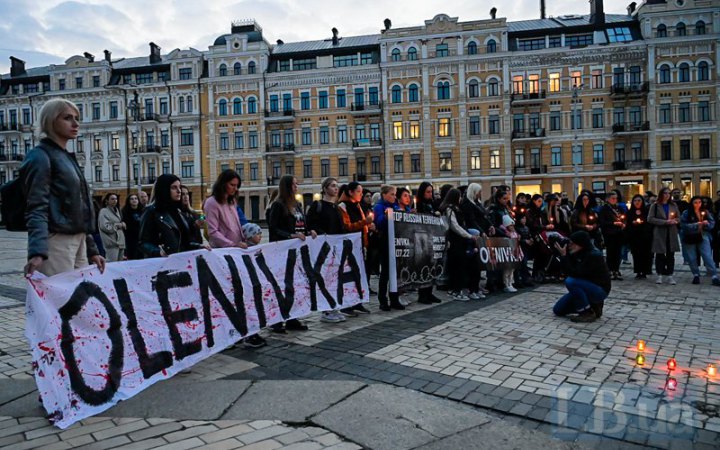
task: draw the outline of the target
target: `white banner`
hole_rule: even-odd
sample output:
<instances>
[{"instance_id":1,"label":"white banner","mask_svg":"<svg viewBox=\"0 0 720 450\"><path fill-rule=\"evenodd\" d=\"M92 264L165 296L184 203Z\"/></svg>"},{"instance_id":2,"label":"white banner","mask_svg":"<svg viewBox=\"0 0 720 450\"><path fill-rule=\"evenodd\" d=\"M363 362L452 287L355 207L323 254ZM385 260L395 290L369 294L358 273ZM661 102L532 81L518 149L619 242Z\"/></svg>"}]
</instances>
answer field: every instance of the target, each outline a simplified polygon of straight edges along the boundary
<instances>
[{"instance_id":1,"label":"white banner","mask_svg":"<svg viewBox=\"0 0 720 450\"><path fill-rule=\"evenodd\" d=\"M253 247L249 249L219 249L188 252L161 258L108 264L102 275L94 266L45 278L40 274L29 281L26 308L26 335L31 345L34 373L43 404L53 422L60 428L65 428L86 417L97 414L134 395L158 381L166 379L266 326L293 318L301 318L315 311L338 309L369 300L360 234L324 236L302 242L298 239Z\"/></svg>"}]
</instances>

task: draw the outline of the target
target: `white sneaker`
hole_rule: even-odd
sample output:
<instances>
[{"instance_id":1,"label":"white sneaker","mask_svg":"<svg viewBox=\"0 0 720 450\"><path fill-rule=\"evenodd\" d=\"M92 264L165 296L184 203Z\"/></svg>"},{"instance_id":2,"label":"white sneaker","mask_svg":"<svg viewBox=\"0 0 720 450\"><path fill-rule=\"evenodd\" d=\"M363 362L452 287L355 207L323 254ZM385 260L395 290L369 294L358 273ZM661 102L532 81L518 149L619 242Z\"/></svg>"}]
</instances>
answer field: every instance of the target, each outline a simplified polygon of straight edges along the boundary
<instances>
[{"instance_id":1,"label":"white sneaker","mask_svg":"<svg viewBox=\"0 0 720 450\"><path fill-rule=\"evenodd\" d=\"M452 298L457 301L463 301L463 302L471 300L469 298L461 292L457 292L452 294L451 293Z\"/></svg>"},{"instance_id":2,"label":"white sneaker","mask_svg":"<svg viewBox=\"0 0 720 450\"><path fill-rule=\"evenodd\" d=\"M399 301L401 305L406 306L410 305L411 301L403 298L400 298Z\"/></svg>"},{"instance_id":3,"label":"white sneaker","mask_svg":"<svg viewBox=\"0 0 720 450\"><path fill-rule=\"evenodd\" d=\"M673 276L668 276L667 278L667 282L671 285L676 285L677 283Z\"/></svg>"},{"instance_id":4,"label":"white sneaker","mask_svg":"<svg viewBox=\"0 0 720 450\"><path fill-rule=\"evenodd\" d=\"M335 311L329 311L327 312L323 312L320 320L323 322L332 323L336 323L343 322L347 320L344 315L341 314Z\"/></svg>"},{"instance_id":5,"label":"white sneaker","mask_svg":"<svg viewBox=\"0 0 720 450\"><path fill-rule=\"evenodd\" d=\"M656 284L662 284L663 282L663 277L664 276L660 275L657 277Z\"/></svg>"},{"instance_id":6,"label":"white sneaker","mask_svg":"<svg viewBox=\"0 0 720 450\"><path fill-rule=\"evenodd\" d=\"M517 292L517 289L511 284L504 288L504 292L511 293Z\"/></svg>"},{"instance_id":7,"label":"white sneaker","mask_svg":"<svg viewBox=\"0 0 720 450\"><path fill-rule=\"evenodd\" d=\"M470 300L480 300L485 298L486 297L482 294L478 292L473 292L468 295L468 296Z\"/></svg>"}]
</instances>

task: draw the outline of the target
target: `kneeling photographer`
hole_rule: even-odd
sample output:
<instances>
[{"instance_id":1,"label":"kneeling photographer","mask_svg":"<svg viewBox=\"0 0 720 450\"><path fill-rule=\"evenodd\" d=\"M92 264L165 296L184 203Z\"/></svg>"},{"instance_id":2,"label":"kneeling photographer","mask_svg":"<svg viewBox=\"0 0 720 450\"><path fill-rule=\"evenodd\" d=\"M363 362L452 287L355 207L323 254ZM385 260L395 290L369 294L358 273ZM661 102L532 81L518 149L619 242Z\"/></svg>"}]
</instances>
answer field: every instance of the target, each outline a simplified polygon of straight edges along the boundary
<instances>
[{"instance_id":1,"label":"kneeling photographer","mask_svg":"<svg viewBox=\"0 0 720 450\"><path fill-rule=\"evenodd\" d=\"M555 247L559 253L567 276L565 283L568 293L559 299L553 308L553 312L560 317L570 314L579 314L572 318L572 322L593 322L602 316L603 305L611 290L611 280L609 271L601 250L597 249L593 244L590 235L585 231L575 231L566 242L556 242Z\"/></svg>"}]
</instances>

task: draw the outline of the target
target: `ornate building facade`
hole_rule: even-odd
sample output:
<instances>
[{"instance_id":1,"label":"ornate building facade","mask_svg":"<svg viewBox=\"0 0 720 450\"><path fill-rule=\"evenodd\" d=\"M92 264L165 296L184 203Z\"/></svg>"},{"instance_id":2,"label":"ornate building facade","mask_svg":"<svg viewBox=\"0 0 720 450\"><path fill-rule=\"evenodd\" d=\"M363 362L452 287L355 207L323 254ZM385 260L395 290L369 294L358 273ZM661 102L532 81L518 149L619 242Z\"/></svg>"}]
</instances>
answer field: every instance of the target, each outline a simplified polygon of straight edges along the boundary
<instances>
[{"instance_id":1,"label":"ornate building facade","mask_svg":"<svg viewBox=\"0 0 720 450\"><path fill-rule=\"evenodd\" d=\"M205 51L176 49L164 56L153 42L148 57L94 60L93 55L72 56L62 65L26 69L23 62L12 58L12 71L0 83L0 182L12 179L25 153L36 144L34 120L45 99L60 95L77 103L83 115L82 134L72 145L97 196L112 191L124 194L139 188L149 190L158 173L176 172L191 189L196 208L209 193L213 181L224 168L234 168L242 175L241 203L250 219L261 220L269 193L286 172L297 176L304 204L317 196L322 178L335 175L342 182L357 180L373 190L385 183L415 187L423 180L460 185L479 181L488 193L493 185L511 185L516 192L566 192L571 195L586 187L602 193L618 187L627 196L668 185L690 194L712 195L720 186L719 100L720 11L713 0L648 0L638 7L632 2L626 14L606 14L601 0L590 1L590 13L514 22L497 17L494 7L489 18L466 22L441 14L415 27L393 28L389 19L377 35L342 37L335 28L329 38L317 41L269 44L257 22L237 22Z\"/></svg>"}]
</instances>

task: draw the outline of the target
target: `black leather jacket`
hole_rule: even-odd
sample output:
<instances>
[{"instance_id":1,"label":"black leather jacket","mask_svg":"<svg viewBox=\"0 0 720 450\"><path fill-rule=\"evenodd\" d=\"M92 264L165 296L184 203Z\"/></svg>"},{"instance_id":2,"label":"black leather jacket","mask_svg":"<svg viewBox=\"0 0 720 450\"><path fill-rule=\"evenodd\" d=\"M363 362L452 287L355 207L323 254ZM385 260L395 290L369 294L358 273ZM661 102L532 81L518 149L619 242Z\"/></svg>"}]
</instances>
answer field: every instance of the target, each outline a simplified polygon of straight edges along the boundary
<instances>
[{"instance_id":1,"label":"black leather jacket","mask_svg":"<svg viewBox=\"0 0 720 450\"><path fill-rule=\"evenodd\" d=\"M70 235L84 233L88 235L86 241L88 258L100 254L91 235L96 231L94 210L89 189L82 173L73 155L60 147L52 140L46 138L41 141L40 145L29 151L20 169L20 175L24 181L24 190L27 202L25 215L28 231L28 257L41 256L46 260L48 255L48 238L50 233L66 234Z\"/></svg>"},{"instance_id":2,"label":"black leather jacket","mask_svg":"<svg viewBox=\"0 0 720 450\"><path fill-rule=\"evenodd\" d=\"M160 245L167 255L187 251L201 249L202 241L198 239L198 233L194 232L184 216L180 211L175 215L171 214L166 211L158 211L154 205L150 205L145 210L141 219L140 227L139 246L141 252L148 258L161 256ZM179 219L178 223L173 216Z\"/></svg>"}]
</instances>

